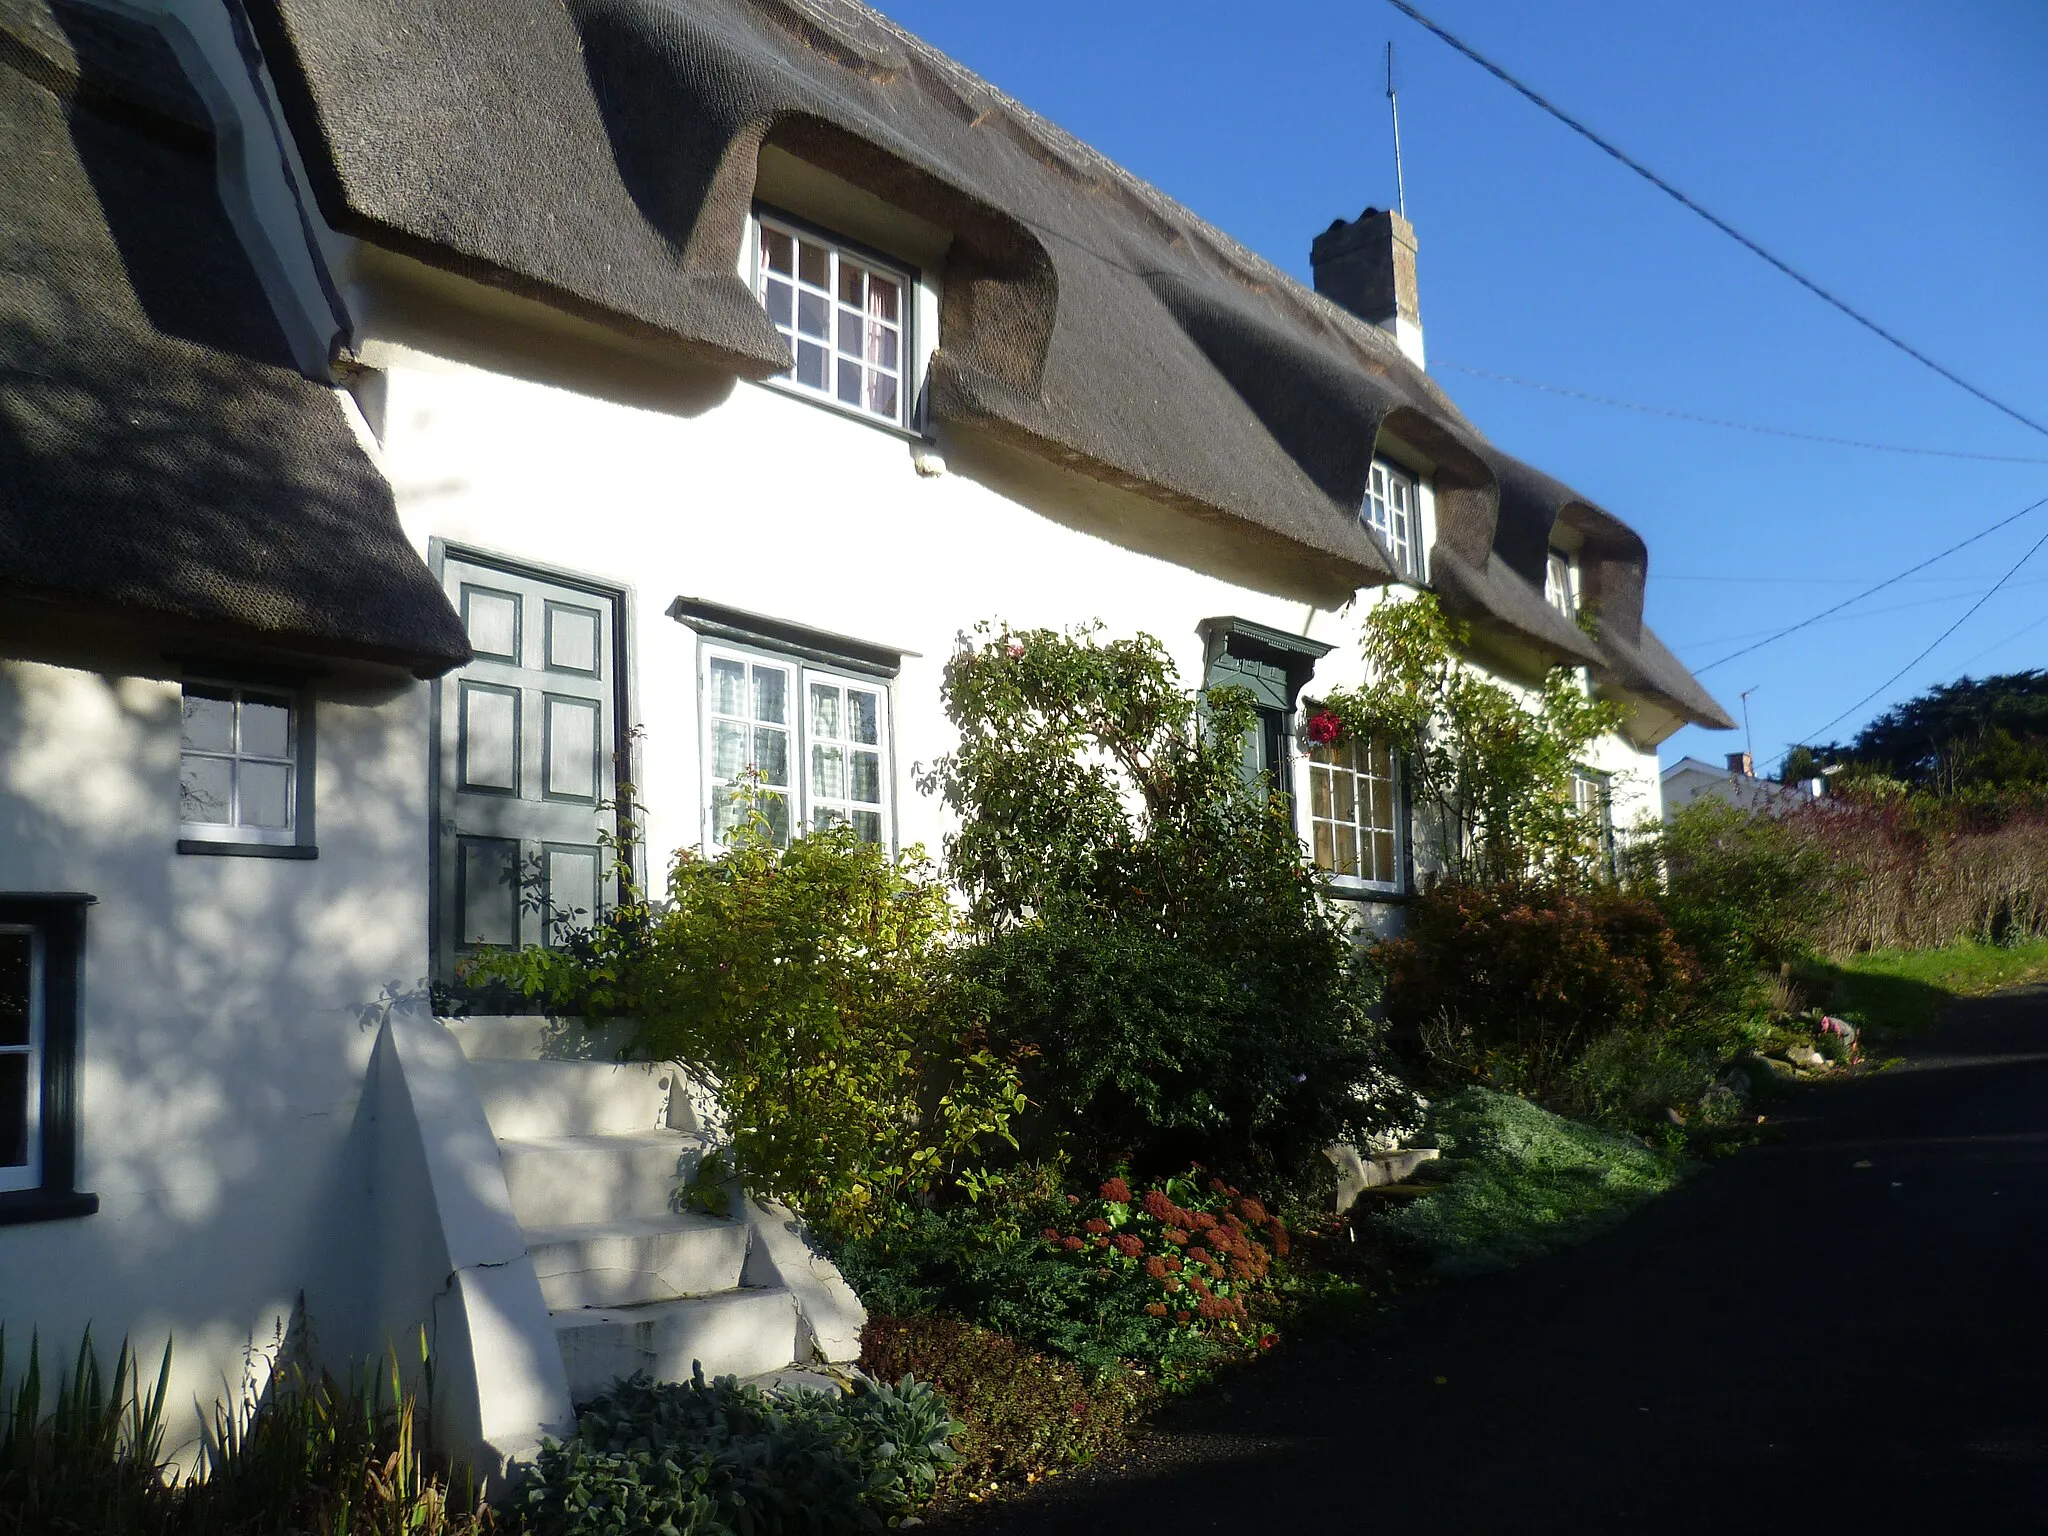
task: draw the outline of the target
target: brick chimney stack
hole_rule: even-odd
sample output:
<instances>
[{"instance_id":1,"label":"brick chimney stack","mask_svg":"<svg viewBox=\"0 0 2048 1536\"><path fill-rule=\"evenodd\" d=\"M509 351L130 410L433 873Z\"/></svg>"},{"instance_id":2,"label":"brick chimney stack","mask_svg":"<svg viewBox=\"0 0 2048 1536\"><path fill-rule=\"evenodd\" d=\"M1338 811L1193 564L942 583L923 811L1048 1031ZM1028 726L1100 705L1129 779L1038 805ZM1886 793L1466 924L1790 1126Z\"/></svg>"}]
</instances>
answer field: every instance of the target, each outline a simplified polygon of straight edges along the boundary
<instances>
[{"instance_id":1,"label":"brick chimney stack","mask_svg":"<svg viewBox=\"0 0 2048 1536\"><path fill-rule=\"evenodd\" d=\"M1393 336L1404 354L1420 368L1426 366L1417 285L1417 246L1413 227L1398 212L1368 208L1354 221L1337 220L1312 242L1311 261L1316 291Z\"/></svg>"},{"instance_id":2,"label":"brick chimney stack","mask_svg":"<svg viewBox=\"0 0 2048 1536\"><path fill-rule=\"evenodd\" d=\"M1754 777L1752 756L1747 752L1734 752L1727 754L1727 766L1730 773L1748 777Z\"/></svg>"}]
</instances>

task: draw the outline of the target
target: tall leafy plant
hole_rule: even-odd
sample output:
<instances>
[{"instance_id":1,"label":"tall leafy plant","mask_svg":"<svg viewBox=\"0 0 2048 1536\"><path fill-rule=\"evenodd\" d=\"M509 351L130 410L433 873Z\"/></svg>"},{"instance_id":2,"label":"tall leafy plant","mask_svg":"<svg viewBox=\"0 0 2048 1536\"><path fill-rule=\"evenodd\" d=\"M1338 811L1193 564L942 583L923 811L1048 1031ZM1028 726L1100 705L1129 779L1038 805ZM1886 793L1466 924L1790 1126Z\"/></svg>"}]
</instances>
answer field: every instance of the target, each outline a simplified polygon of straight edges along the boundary
<instances>
[{"instance_id":1,"label":"tall leafy plant","mask_svg":"<svg viewBox=\"0 0 2048 1536\"><path fill-rule=\"evenodd\" d=\"M512 982L560 1013L620 1014L632 1023L638 1052L677 1063L715 1092L740 1175L751 1193L784 1201L827 1228L862 1233L894 1202L950 1180L973 1179L982 1153L1013 1138L1009 1123L1025 1104L1012 1057L988 1048L973 992L954 981L947 952L957 923L943 886L913 848L899 862L843 825L811 832L779 847L756 809L712 858L686 849L673 856L664 902L631 901L568 947L488 956L476 969Z\"/></svg>"},{"instance_id":2,"label":"tall leafy plant","mask_svg":"<svg viewBox=\"0 0 2048 1536\"><path fill-rule=\"evenodd\" d=\"M1067 632L984 626L947 667L944 698L960 744L927 778L960 819L948 846L950 874L965 898L973 944L961 955L960 972L980 996L996 1043L1025 1056L1039 1150L1062 1149L1102 1167L1124 1161L1162 1173L1197 1158L1261 1183L1293 1176L1328 1142L1356 1137L1385 1122L1399 1095L1381 1070L1377 1032L1343 918L1326 906L1284 804L1245 781L1238 742L1254 720L1253 702L1241 689L1189 694L1156 639L1104 640L1098 626Z\"/></svg>"},{"instance_id":3,"label":"tall leafy plant","mask_svg":"<svg viewBox=\"0 0 2048 1536\"><path fill-rule=\"evenodd\" d=\"M1381 603L1369 613L1362 646L1371 680L1364 688L1332 692L1325 705L1347 730L1386 741L1400 759L1427 843L1423 851L1434 874L1460 884L1520 882L1534 875L1577 882L1600 868L1600 828L1594 815L1574 803L1573 776L1592 743L1621 724L1615 706L1592 695L1571 668L1552 667L1526 696L1477 671L1464 658L1471 640L1468 629L1444 613L1434 593Z\"/></svg>"}]
</instances>

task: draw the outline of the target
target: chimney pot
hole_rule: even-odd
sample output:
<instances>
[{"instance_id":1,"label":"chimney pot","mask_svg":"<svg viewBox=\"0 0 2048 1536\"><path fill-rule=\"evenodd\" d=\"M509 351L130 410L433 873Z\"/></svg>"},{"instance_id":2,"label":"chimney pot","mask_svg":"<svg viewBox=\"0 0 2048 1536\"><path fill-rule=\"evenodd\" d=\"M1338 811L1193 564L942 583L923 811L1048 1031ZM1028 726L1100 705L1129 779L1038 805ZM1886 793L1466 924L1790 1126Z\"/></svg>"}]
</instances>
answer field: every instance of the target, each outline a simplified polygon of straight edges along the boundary
<instances>
[{"instance_id":1,"label":"chimney pot","mask_svg":"<svg viewBox=\"0 0 2048 1536\"><path fill-rule=\"evenodd\" d=\"M1356 221L1336 220L1312 242L1311 263L1316 291L1370 323L1393 334L1401 349L1419 367L1425 366L1417 280L1417 243L1412 225L1396 211L1366 208Z\"/></svg>"}]
</instances>

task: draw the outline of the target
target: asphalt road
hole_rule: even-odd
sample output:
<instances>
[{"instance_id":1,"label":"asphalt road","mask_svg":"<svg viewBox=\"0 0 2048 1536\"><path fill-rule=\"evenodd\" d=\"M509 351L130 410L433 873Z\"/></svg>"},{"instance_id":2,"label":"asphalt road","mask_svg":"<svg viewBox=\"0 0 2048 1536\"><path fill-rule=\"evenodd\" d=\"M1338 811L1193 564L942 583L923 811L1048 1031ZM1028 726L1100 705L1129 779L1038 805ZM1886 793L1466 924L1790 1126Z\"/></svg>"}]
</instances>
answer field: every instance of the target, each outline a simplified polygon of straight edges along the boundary
<instances>
[{"instance_id":1,"label":"asphalt road","mask_svg":"<svg viewBox=\"0 0 2048 1536\"><path fill-rule=\"evenodd\" d=\"M1803 1090L1784 1108L1783 1138L1717 1165L1595 1243L1517 1271L1419 1295L1354 1334L1300 1341L1249 1370L1230 1390L1176 1410L1123 1463L1062 1479L1002 1508L972 1512L959 1527L992 1534L1367 1531L1379 1536L1508 1532L2048 1532L2048 988L1963 1005L1891 1070Z\"/></svg>"}]
</instances>

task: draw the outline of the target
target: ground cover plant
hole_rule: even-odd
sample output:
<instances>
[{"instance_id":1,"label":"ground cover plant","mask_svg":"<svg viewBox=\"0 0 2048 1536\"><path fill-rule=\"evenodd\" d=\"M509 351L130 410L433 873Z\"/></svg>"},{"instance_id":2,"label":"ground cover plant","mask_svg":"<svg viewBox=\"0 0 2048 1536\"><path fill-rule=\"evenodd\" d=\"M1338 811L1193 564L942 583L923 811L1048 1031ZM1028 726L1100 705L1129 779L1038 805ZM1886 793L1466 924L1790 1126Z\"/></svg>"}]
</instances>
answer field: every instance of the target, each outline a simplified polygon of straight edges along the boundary
<instances>
[{"instance_id":1,"label":"ground cover plant","mask_svg":"<svg viewBox=\"0 0 2048 1536\"><path fill-rule=\"evenodd\" d=\"M1009 1187L972 1206L905 1212L900 1222L844 1244L837 1255L843 1271L872 1310L899 1316L945 1314L995 1329L1101 1375L1135 1364L1163 1391L1177 1391L1201 1381L1222 1361L1270 1346L1281 1310L1275 1264L1289 1251L1288 1229L1266 1206L1198 1169L1148 1186L1113 1177L1085 1199L1043 1179L1021 1189Z\"/></svg>"},{"instance_id":2,"label":"ground cover plant","mask_svg":"<svg viewBox=\"0 0 2048 1536\"><path fill-rule=\"evenodd\" d=\"M545 1443L517 1491L515 1507L535 1536L601 1536L644 1531L676 1536L848 1536L884 1530L924 1505L957 1456L950 1443L963 1429L933 1389L907 1375L897 1386L862 1379L848 1395L800 1388L759 1389L728 1377L707 1383L700 1369L690 1383L656 1383L641 1375L619 1382L583 1408L571 1440Z\"/></svg>"},{"instance_id":3,"label":"ground cover plant","mask_svg":"<svg viewBox=\"0 0 2048 1536\"><path fill-rule=\"evenodd\" d=\"M882 1380L913 1374L943 1395L963 1429L953 1440L959 1459L940 1474L940 1493L977 1500L1008 1486L1032 1483L1088 1463L1117 1446L1160 1395L1155 1378L1121 1363L1099 1371L1029 1347L1009 1335L952 1316L894 1316L872 1309L862 1333L861 1368Z\"/></svg>"},{"instance_id":4,"label":"ground cover plant","mask_svg":"<svg viewBox=\"0 0 2048 1536\"><path fill-rule=\"evenodd\" d=\"M1465 1276L1510 1267L1595 1235L1678 1182L1682 1165L1675 1156L1652 1149L1633 1137L1558 1116L1520 1097L1471 1087L1432 1109L1429 1123L1443 1151L1430 1176L1441 1190L1367 1217L1376 1232L1404 1248L1444 1277Z\"/></svg>"}]
</instances>

